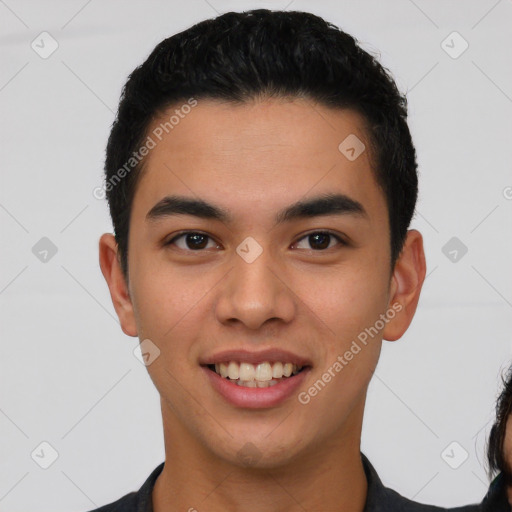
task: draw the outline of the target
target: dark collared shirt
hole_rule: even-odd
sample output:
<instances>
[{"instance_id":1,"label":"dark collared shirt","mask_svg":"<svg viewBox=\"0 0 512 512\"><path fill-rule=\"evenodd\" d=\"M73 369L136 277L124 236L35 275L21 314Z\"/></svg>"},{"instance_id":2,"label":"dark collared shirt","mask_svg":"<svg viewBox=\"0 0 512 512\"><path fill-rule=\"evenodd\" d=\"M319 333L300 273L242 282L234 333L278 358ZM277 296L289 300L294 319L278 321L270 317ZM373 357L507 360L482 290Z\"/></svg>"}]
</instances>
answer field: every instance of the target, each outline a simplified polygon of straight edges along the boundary
<instances>
[{"instance_id":1,"label":"dark collared shirt","mask_svg":"<svg viewBox=\"0 0 512 512\"><path fill-rule=\"evenodd\" d=\"M396 492L384 486L370 462L362 453L361 455L368 484L367 497L364 512L439 512L449 510L453 512L482 512L479 505L472 505L450 509L417 503L403 497ZM115 502L90 512L153 512L152 499L152 491L157 478L162 471L165 463L161 463L150 475L138 492L132 492ZM495 512L501 512L501 509L484 509Z\"/></svg>"}]
</instances>

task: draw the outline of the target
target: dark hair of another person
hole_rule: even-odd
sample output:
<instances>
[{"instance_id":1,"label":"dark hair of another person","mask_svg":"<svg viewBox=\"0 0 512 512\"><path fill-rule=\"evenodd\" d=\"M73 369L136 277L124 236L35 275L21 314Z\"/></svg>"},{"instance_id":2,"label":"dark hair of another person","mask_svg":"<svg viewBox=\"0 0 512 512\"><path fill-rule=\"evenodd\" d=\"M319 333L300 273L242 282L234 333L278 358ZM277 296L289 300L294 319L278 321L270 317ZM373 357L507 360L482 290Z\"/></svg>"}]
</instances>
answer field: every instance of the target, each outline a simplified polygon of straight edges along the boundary
<instances>
[{"instance_id":1,"label":"dark hair of another person","mask_svg":"<svg viewBox=\"0 0 512 512\"><path fill-rule=\"evenodd\" d=\"M507 483L512 484L512 470L506 459L507 459L504 449L507 421L512 411L512 367L510 367L506 376L503 380L503 389L497 401L496 408L496 420L490 431L487 453L488 457L489 471L491 476L499 472L504 474Z\"/></svg>"},{"instance_id":2,"label":"dark hair of another person","mask_svg":"<svg viewBox=\"0 0 512 512\"><path fill-rule=\"evenodd\" d=\"M305 98L333 109L351 109L362 115L372 150L375 177L386 198L390 228L390 252L392 266L401 252L417 199L417 172L416 155L407 123L407 100L398 90L388 71L371 55L360 47L355 39L332 24L313 14L260 9L241 13L229 12L211 20L205 20L159 43L144 63L131 73L123 89L116 118L113 124L106 149L105 178L107 184L146 140L150 124L170 107L193 98L198 101L202 98L238 104L259 98ZM144 169L143 160L106 192L123 271L128 278L128 242L130 213L138 179Z\"/></svg>"}]
</instances>

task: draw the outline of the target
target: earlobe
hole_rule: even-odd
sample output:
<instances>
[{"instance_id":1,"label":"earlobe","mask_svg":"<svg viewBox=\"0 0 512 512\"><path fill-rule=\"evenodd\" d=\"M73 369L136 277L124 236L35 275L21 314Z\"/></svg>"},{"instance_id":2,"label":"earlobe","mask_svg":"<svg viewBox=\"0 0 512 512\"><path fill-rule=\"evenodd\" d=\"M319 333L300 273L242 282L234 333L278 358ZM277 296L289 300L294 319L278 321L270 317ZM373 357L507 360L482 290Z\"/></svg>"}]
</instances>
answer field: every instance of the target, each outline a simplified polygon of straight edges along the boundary
<instances>
[{"instance_id":1,"label":"earlobe","mask_svg":"<svg viewBox=\"0 0 512 512\"><path fill-rule=\"evenodd\" d=\"M400 338L405 332L409 326L415 313L419 299L426 272L426 267L422 236L417 230L408 230L407 237L403 249L395 265L390 288L390 296L389 307L394 309L397 313L386 325L383 332L383 339L390 341L394 341Z\"/></svg>"},{"instance_id":2,"label":"earlobe","mask_svg":"<svg viewBox=\"0 0 512 512\"><path fill-rule=\"evenodd\" d=\"M114 236L110 233L106 233L101 236L99 243L99 261L101 270L109 288L112 301L124 333L133 337L137 336L137 330L133 308L126 281L120 265L118 251L118 246Z\"/></svg>"}]
</instances>

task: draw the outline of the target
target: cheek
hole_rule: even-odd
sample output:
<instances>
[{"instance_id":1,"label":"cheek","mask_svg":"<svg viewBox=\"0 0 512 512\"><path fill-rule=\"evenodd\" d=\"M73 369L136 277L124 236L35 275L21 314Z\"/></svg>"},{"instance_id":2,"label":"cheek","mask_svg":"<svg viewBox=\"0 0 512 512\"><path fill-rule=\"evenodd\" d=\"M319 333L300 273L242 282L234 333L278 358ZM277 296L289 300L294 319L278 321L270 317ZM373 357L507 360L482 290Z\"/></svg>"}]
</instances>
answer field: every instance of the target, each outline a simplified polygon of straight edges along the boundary
<instances>
[{"instance_id":1,"label":"cheek","mask_svg":"<svg viewBox=\"0 0 512 512\"><path fill-rule=\"evenodd\" d=\"M308 276L302 284L304 290L303 297L304 301L317 316L323 321L332 343L338 345L338 350L351 341L361 332L374 325L386 308L388 299L388 282L381 271L368 272L368 268L352 266L325 275L322 279L316 279L312 281Z\"/></svg>"},{"instance_id":2,"label":"cheek","mask_svg":"<svg viewBox=\"0 0 512 512\"><path fill-rule=\"evenodd\" d=\"M387 305L387 282L369 278L366 272L364 278L355 271L346 276L340 274L337 279L331 279L322 292L315 293L310 298L313 302L315 311L327 328L323 330L322 348L324 349L321 365L316 371L309 388L304 390L303 403L307 401L305 408L311 416L322 417L323 429L331 433L339 427L357 407L363 403L367 388L379 359L381 348L381 327L380 323L375 327Z\"/></svg>"},{"instance_id":3,"label":"cheek","mask_svg":"<svg viewBox=\"0 0 512 512\"><path fill-rule=\"evenodd\" d=\"M149 274L137 276L133 284L133 300L137 324L140 336L153 339L164 347L171 345L177 348L181 340L186 341L186 337L183 336L184 331L189 331L200 324L198 321L201 316L201 309L210 287L207 281L179 272L161 272L154 268Z\"/></svg>"},{"instance_id":4,"label":"cheek","mask_svg":"<svg viewBox=\"0 0 512 512\"><path fill-rule=\"evenodd\" d=\"M152 273L134 283L134 305L140 340L148 339L158 347L159 351L158 357L146 368L160 395L179 410L186 407L186 396L183 392L183 388L191 389L195 386L194 379L196 367L192 349L201 336L201 330L205 320L204 308L208 297L208 286L200 279L185 276L180 273L160 273L154 268Z\"/></svg>"}]
</instances>

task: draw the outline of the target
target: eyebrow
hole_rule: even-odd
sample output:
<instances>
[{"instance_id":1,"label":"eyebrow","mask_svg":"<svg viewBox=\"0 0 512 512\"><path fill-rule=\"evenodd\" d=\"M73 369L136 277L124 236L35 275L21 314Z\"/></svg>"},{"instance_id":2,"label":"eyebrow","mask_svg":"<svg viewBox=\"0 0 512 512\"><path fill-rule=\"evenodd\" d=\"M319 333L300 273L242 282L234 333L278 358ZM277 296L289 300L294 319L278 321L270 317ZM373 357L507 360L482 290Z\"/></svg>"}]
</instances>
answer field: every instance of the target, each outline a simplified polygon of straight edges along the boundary
<instances>
[{"instance_id":1,"label":"eyebrow","mask_svg":"<svg viewBox=\"0 0 512 512\"><path fill-rule=\"evenodd\" d=\"M300 219L331 215L353 215L363 217L369 216L361 203L344 194L325 194L306 200L299 201L290 205L278 212L275 218L275 223L280 224ZM206 219L216 220L228 224L232 222L232 217L228 210L200 199L174 195L167 196L154 205L146 215L146 219L150 221L176 215L188 215Z\"/></svg>"}]
</instances>

